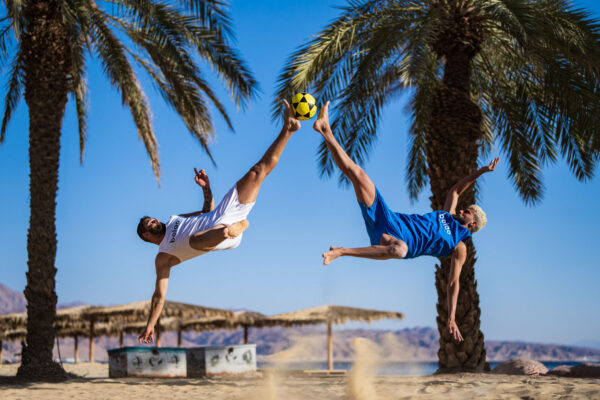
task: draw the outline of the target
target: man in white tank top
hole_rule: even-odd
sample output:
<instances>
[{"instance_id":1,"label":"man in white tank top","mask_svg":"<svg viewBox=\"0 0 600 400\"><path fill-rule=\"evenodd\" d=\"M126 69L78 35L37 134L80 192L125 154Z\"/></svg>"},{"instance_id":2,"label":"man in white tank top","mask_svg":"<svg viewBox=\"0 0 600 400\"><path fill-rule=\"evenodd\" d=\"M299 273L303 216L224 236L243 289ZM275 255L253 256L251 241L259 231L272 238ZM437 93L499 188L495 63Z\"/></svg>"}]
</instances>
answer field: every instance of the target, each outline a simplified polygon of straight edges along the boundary
<instances>
[{"instance_id":1,"label":"man in white tank top","mask_svg":"<svg viewBox=\"0 0 600 400\"><path fill-rule=\"evenodd\" d=\"M204 254L210 251L231 249L239 246L242 238L242 232L250 226L246 218L255 203L260 187L265 178L275 167L289 139L300 127L300 123L295 117L288 102L284 101L285 108L283 126L278 136L263 156L232 188L215 209L208 176L204 170L195 170L195 181L204 191L204 205L201 211L185 214L173 215L166 224L154 218L148 217L141 218L137 230L141 239L159 246L158 253L155 260L156 274L156 285L151 304L151 310L146 329L139 337L139 343L153 343L154 327L162 310L166 294L171 267L191 258Z\"/></svg>"}]
</instances>

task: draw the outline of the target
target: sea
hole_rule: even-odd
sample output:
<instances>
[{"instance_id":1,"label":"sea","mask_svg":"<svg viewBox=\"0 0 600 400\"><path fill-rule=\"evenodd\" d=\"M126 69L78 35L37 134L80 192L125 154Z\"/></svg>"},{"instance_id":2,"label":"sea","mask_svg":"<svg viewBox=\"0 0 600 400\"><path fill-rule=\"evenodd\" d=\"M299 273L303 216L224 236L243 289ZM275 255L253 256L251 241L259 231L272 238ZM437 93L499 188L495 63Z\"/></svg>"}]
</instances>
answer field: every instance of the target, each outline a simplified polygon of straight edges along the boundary
<instances>
[{"instance_id":1,"label":"sea","mask_svg":"<svg viewBox=\"0 0 600 400\"><path fill-rule=\"evenodd\" d=\"M400 375L409 376L421 376L434 374L438 368L438 362L400 362L386 363L381 365L376 373L379 376L396 376ZM282 368L294 370L323 370L327 369L327 362L291 362L283 364L276 364L268 362L262 362L258 361L258 368ZM572 366L581 363L580 361L547 362L541 361L549 370L560 365L567 365ZM352 362L334 362L334 369L349 371L352 366ZM502 362L489 362L492 369Z\"/></svg>"}]
</instances>

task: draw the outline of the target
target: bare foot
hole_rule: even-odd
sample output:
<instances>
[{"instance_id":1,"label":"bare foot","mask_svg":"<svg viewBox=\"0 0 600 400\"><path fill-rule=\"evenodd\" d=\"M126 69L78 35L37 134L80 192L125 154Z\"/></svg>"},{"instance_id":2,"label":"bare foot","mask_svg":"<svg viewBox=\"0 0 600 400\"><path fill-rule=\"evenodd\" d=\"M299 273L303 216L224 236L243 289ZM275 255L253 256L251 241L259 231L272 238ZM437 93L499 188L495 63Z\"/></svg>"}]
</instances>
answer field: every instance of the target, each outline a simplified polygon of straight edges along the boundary
<instances>
[{"instance_id":1,"label":"bare foot","mask_svg":"<svg viewBox=\"0 0 600 400\"><path fill-rule=\"evenodd\" d=\"M329 130L330 131L329 121L328 110L329 101L327 101L320 111L317 119L313 125L313 128L317 131L321 133L325 133Z\"/></svg>"},{"instance_id":2,"label":"bare foot","mask_svg":"<svg viewBox=\"0 0 600 400\"><path fill-rule=\"evenodd\" d=\"M329 251L326 252L322 254L323 260L323 264L326 265L330 264L330 263L341 255L341 252L338 250L343 248L341 247L337 247L331 246Z\"/></svg>"},{"instance_id":3,"label":"bare foot","mask_svg":"<svg viewBox=\"0 0 600 400\"><path fill-rule=\"evenodd\" d=\"M238 236L249 227L249 221L245 220L243 220L232 224L225 228L224 233L225 237L229 239L232 239Z\"/></svg>"}]
</instances>

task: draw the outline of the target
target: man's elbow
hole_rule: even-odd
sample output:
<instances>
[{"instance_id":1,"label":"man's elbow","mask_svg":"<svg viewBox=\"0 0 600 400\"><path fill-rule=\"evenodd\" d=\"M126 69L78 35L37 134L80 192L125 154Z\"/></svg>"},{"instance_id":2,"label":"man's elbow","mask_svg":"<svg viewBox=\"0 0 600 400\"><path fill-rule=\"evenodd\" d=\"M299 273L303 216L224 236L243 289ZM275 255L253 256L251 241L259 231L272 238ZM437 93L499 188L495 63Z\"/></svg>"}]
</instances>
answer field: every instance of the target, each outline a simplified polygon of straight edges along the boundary
<instances>
[{"instance_id":1,"label":"man's elbow","mask_svg":"<svg viewBox=\"0 0 600 400\"><path fill-rule=\"evenodd\" d=\"M153 304L157 304L164 303L166 297L164 293L157 291L153 294L152 298L152 302Z\"/></svg>"},{"instance_id":2,"label":"man's elbow","mask_svg":"<svg viewBox=\"0 0 600 400\"><path fill-rule=\"evenodd\" d=\"M453 279L449 281L447 285L447 291L450 292L459 288L459 283L458 279Z\"/></svg>"}]
</instances>

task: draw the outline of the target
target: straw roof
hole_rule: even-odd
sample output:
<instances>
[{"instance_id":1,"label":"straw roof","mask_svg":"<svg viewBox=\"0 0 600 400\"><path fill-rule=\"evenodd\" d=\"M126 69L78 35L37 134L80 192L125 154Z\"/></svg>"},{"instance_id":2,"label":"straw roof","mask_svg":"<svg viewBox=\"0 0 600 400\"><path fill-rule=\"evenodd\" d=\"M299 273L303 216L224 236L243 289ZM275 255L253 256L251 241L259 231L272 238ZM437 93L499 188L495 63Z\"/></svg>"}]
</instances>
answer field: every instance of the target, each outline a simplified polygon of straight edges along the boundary
<instances>
[{"instance_id":1,"label":"straw roof","mask_svg":"<svg viewBox=\"0 0 600 400\"><path fill-rule=\"evenodd\" d=\"M55 328L59 329L70 326L74 323L86 318L86 314L100 307L93 306L77 306L57 310L55 321ZM27 321L27 313L25 312L1 315L0 316L0 331L26 329Z\"/></svg>"},{"instance_id":2,"label":"straw roof","mask_svg":"<svg viewBox=\"0 0 600 400\"><path fill-rule=\"evenodd\" d=\"M110 307L90 306L78 306L57 310L54 326L58 337L79 336L88 336L90 332L90 322L94 320L94 336L117 336L121 331L132 332L144 328L149 314L151 301L144 301ZM228 310L218 309L171 301L165 301L160 322L162 331L178 329L186 319L188 322L201 321L187 329L205 330L216 329L217 326L222 327L234 320L234 313ZM7 340L16 340L26 336L27 312L0 315L0 338L7 338ZM214 319L209 326L204 320L208 319Z\"/></svg>"},{"instance_id":3,"label":"straw roof","mask_svg":"<svg viewBox=\"0 0 600 400\"><path fill-rule=\"evenodd\" d=\"M246 311L240 311L234 312L233 323L238 326L240 325L259 326L267 317L263 314L257 312L245 310Z\"/></svg>"},{"instance_id":4,"label":"straw roof","mask_svg":"<svg viewBox=\"0 0 600 400\"><path fill-rule=\"evenodd\" d=\"M324 305L315 307L276 315L266 318L265 326L273 326L278 325L288 327L302 325L310 325L330 323L335 324L340 324L345 323L349 320L369 322L376 320L389 318L392 319L404 319L404 314L397 312L375 310L351 307L327 305Z\"/></svg>"},{"instance_id":5,"label":"straw roof","mask_svg":"<svg viewBox=\"0 0 600 400\"><path fill-rule=\"evenodd\" d=\"M10 330L0 331L0 340L5 341L14 341L22 339L26 337L27 330L23 329L13 329L15 330Z\"/></svg>"},{"instance_id":6,"label":"straw roof","mask_svg":"<svg viewBox=\"0 0 600 400\"><path fill-rule=\"evenodd\" d=\"M4 331L8 331L20 329L24 328L26 326L27 314L24 312L20 313L15 313L3 315L0 315L0 332Z\"/></svg>"},{"instance_id":7,"label":"straw roof","mask_svg":"<svg viewBox=\"0 0 600 400\"><path fill-rule=\"evenodd\" d=\"M130 322L134 323L147 318L151 307L151 300L143 301L109 307L101 307L86 313L87 318L101 321L125 323ZM172 301L165 301L161 315L164 317L175 317L182 319L202 318L206 317L219 316L229 318L233 318L233 312L228 310L212 308Z\"/></svg>"}]
</instances>

